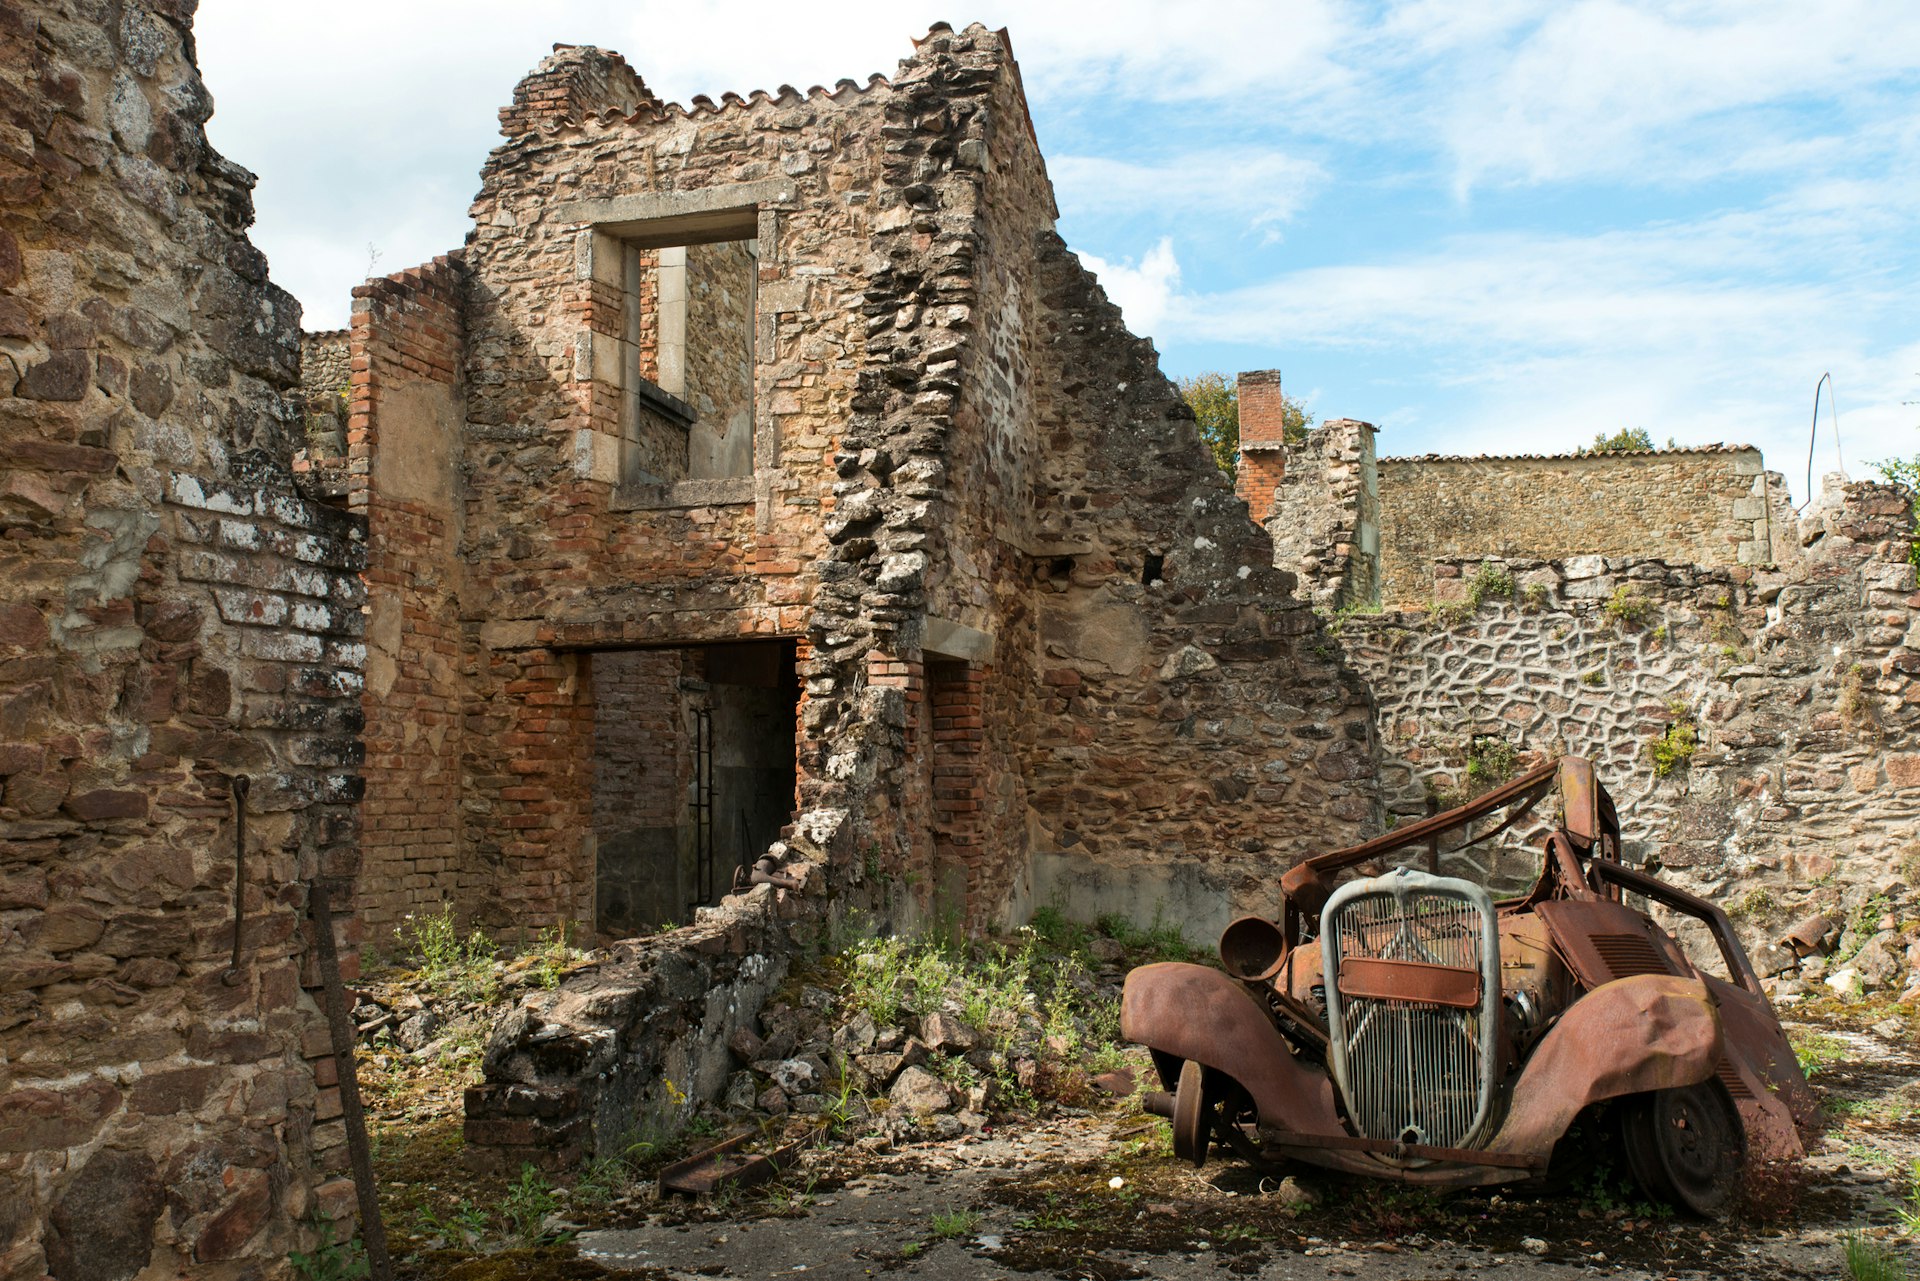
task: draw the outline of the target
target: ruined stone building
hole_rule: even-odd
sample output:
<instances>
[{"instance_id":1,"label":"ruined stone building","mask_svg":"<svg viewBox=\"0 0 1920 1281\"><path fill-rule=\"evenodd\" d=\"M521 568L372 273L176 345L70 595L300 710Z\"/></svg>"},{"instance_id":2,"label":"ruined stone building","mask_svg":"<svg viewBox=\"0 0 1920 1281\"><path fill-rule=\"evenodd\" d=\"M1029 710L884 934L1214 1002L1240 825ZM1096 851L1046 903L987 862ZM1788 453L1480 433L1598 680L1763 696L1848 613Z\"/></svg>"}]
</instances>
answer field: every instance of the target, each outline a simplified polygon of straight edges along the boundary
<instances>
[{"instance_id":1,"label":"ruined stone building","mask_svg":"<svg viewBox=\"0 0 1920 1281\"><path fill-rule=\"evenodd\" d=\"M1827 875L1851 892L1889 874L1920 808L1920 636L1905 495L1878 485L1840 486L1797 515L1776 502L1755 455L1718 450L1617 463L1375 459L1370 426L1340 419L1291 448L1249 408L1243 498L1217 473L1155 357L1064 245L1006 34L936 26L890 78L666 104L615 54L563 46L513 90L461 249L358 288L349 331L307 335L248 238L251 176L209 149L187 5L29 0L0 12L0 523L0 1174L0 1279L283 1276L289 1251L351 1212L337 1074L317 1001L312 887L353 910L328 923L345 954L442 905L510 940L560 926L622 942L499 1025L467 1108L472 1143L551 1164L715 1093L731 1068L725 1045L799 956L838 929L1021 923L1039 904L1167 918L1202 940L1237 910L1273 911L1278 874L1299 856L1358 838L1517 754L1589 749L1630 804L1637 845L1721 889ZM1619 544L1571 547L1496 516L1555 501L1568 483L1606 494ZM1682 767L1656 770L1652 739L1677 752L1680 705L1695 739Z\"/></svg>"},{"instance_id":2,"label":"ruined stone building","mask_svg":"<svg viewBox=\"0 0 1920 1281\"><path fill-rule=\"evenodd\" d=\"M1218 922L1282 860L1369 818L1367 704L1224 482L1206 467L1185 405L1053 229L1054 204L1005 36L936 28L892 80L666 105L616 54L562 46L515 89L461 251L357 290L351 332L309 339L311 365L349 374L345 449L311 450L306 474L368 520L367 788L361 908L371 930L450 901L464 917L531 930L567 922L617 937L688 919L783 836L791 872L824 877L835 892L880 881L876 912L1014 922L1072 882L1094 906L1150 898ZM314 374L308 401L335 404L341 390Z\"/></svg>"}]
</instances>

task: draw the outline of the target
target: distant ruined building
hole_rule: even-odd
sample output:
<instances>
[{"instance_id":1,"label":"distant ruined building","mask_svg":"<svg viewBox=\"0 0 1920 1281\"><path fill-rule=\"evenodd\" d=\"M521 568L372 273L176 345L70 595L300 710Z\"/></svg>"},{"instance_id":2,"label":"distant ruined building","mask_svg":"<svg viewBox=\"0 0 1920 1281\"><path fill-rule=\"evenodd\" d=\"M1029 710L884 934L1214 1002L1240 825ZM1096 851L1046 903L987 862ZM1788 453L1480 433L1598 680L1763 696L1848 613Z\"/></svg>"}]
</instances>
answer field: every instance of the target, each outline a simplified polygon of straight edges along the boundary
<instances>
[{"instance_id":1,"label":"distant ruined building","mask_svg":"<svg viewBox=\"0 0 1920 1281\"><path fill-rule=\"evenodd\" d=\"M320 1010L313 888L326 888L348 983L362 942L443 905L510 943L560 926L611 943L604 959L527 998L494 1032L466 1122L474 1150L553 1166L650 1122L672 1126L734 1070L726 1041L833 931L1019 925L1039 906L1171 921L1202 942L1237 912L1274 912L1279 872L1308 853L1352 842L1527 753L1587 750L1626 804L1635 842L1716 893L1827 883L1840 901L1893 875L1920 804L1920 642L1905 495L1882 485L1838 485L1796 516L1747 450L1592 459L1376 460L1369 425L1340 419L1285 447L1277 375L1248 390L1241 495L1215 469L1176 390L1054 229L1056 210L1006 33L935 25L890 79L664 104L616 54L562 45L514 90L460 250L357 288L349 330L307 335L248 238L251 176L209 149L187 5L34 1L0 11L0 79L12 128L0 149L0 513L9 546L0 603L0 1278L286 1277L288 1255L353 1214L337 1065ZM1647 747L1682 717L1698 732L1691 757L1659 773Z\"/></svg>"}]
</instances>

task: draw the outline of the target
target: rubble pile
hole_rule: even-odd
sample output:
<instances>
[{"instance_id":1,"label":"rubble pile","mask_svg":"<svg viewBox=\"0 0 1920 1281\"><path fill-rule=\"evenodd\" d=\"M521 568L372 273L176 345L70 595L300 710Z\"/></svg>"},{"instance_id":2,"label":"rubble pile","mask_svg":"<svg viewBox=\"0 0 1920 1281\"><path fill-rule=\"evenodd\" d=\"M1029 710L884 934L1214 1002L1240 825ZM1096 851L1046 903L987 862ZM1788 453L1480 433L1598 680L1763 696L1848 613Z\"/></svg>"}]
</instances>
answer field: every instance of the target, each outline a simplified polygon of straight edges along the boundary
<instances>
[{"instance_id":1,"label":"rubble pile","mask_svg":"<svg viewBox=\"0 0 1920 1281\"><path fill-rule=\"evenodd\" d=\"M1777 1001L1790 1004L1813 997L1834 996L1847 1000L1878 996L1904 1003L1920 1000L1920 899L1905 877L1890 877L1877 886L1851 886L1837 904L1798 920L1754 959Z\"/></svg>"},{"instance_id":2,"label":"rubble pile","mask_svg":"<svg viewBox=\"0 0 1920 1281\"><path fill-rule=\"evenodd\" d=\"M1125 1059L1118 1040L1117 1009L1130 949L1114 937L1078 937L1067 950L1052 950L1031 933L1013 944L987 943L964 952L879 938L857 944L817 973L775 997L759 1014L759 1027L738 1030L728 1045L742 1066L730 1075L722 1103L726 1111L805 1121L851 1137L867 1148L981 1132L998 1115L1090 1100L1102 1069L1119 1073ZM1109 1087L1127 1075L1100 1079Z\"/></svg>"}]
</instances>

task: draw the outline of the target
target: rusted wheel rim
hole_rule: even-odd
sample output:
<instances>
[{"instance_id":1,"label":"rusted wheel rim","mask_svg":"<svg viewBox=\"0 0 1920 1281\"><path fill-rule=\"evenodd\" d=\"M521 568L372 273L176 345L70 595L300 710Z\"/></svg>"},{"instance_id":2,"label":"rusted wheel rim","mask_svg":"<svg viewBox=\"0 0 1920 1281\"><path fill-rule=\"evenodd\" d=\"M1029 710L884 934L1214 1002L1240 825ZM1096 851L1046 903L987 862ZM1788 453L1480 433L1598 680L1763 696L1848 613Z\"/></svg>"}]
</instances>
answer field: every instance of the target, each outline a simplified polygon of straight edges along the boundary
<instances>
[{"instance_id":1,"label":"rusted wheel rim","mask_svg":"<svg viewBox=\"0 0 1920 1281\"><path fill-rule=\"evenodd\" d=\"M1204 1069L1197 1061L1187 1060L1181 1068L1174 1100L1172 1123L1172 1138L1175 1155L1199 1167L1205 1163L1211 1127L1211 1112L1205 1097Z\"/></svg>"}]
</instances>

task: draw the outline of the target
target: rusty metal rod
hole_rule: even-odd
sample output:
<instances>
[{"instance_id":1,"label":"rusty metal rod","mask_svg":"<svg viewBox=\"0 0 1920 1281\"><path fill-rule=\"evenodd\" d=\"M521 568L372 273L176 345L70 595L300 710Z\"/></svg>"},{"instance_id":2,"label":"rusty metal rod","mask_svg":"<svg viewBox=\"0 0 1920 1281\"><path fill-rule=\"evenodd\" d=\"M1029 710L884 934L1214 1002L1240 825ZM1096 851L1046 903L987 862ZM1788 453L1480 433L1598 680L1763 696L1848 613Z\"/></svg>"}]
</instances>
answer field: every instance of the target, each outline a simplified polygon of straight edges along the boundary
<instances>
[{"instance_id":1,"label":"rusty metal rod","mask_svg":"<svg viewBox=\"0 0 1920 1281\"><path fill-rule=\"evenodd\" d=\"M392 1281L392 1273L372 1165L364 1113L357 1083L353 1029L349 1018L334 938L328 888L318 877L309 886L309 910L315 927L318 959L347 1136L350 1163L361 1219L361 1228L369 1269L369 1281Z\"/></svg>"},{"instance_id":2,"label":"rusty metal rod","mask_svg":"<svg viewBox=\"0 0 1920 1281\"><path fill-rule=\"evenodd\" d=\"M234 811L235 834L233 906L233 938L230 965L222 977L223 984L234 987L241 981L242 927L244 912L245 862L246 850L246 805L250 790L250 777L243 774L233 776L230 782Z\"/></svg>"}]
</instances>

